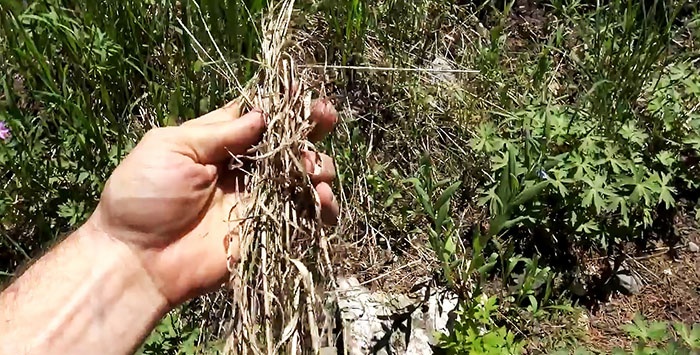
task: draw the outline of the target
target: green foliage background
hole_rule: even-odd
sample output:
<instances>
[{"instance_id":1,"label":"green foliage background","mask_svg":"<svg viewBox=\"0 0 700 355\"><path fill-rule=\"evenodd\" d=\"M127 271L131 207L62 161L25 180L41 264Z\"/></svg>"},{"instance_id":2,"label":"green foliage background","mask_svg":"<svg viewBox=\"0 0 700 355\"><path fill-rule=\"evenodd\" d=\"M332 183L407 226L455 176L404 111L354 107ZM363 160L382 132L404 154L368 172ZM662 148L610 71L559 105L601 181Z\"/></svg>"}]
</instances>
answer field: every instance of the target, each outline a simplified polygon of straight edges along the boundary
<instances>
[{"instance_id":1,"label":"green foliage background","mask_svg":"<svg viewBox=\"0 0 700 355\"><path fill-rule=\"evenodd\" d=\"M371 232L373 246L389 250L399 258L416 244L431 251L430 271L440 283L461 295L460 319L440 343L449 353L512 353L569 347L586 337L573 325L580 312L570 286L582 277L577 253L615 257L624 243L651 244L660 239L674 242L669 222L680 209L697 205L700 140L700 16L694 3L670 0L597 2L572 0L522 1L394 0L299 1L294 24L311 38L307 45L320 63L405 68L476 69L478 74L338 69L329 74L329 93L346 113L333 138L323 143L338 163L338 194L346 208L338 234L343 242L358 242ZM252 76L259 47L255 26L268 2L262 0L24 1L0 0L0 119L12 129L12 138L0 144L0 280L9 280L19 267L87 218L98 201L102 185L119 161L150 127L176 124L215 108L238 95L202 52L215 53L214 40L240 81ZM200 352L206 338L192 322L192 309L186 307L164 321L142 349L145 353ZM689 351L698 348L695 329L678 326L667 336ZM658 341L657 332L644 333L639 319L630 337ZM549 336L541 325L567 324L559 334Z\"/></svg>"}]
</instances>

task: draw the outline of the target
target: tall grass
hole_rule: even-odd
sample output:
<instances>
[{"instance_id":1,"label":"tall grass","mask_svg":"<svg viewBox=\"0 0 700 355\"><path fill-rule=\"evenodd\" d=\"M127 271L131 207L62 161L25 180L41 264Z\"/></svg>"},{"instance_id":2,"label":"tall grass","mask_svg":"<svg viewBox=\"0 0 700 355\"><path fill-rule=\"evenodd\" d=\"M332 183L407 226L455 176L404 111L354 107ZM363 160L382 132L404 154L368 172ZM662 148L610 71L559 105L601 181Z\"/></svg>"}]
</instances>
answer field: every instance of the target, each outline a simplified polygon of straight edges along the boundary
<instances>
[{"instance_id":1,"label":"tall grass","mask_svg":"<svg viewBox=\"0 0 700 355\"><path fill-rule=\"evenodd\" d=\"M12 130L12 138L0 145L0 169L3 175L3 189L0 193L0 213L3 217L0 239L0 270L9 275L22 262L40 251L42 247L83 221L95 205L103 183L120 159L144 131L155 125L170 125L209 111L235 96L226 80L213 70L214 64L203 60L189 36L178 25L177 18L198 38L206 51L214 53L202 20L205 23L242 81L251 76L255 68L251 60L259 45L253 23L265 4L262 0L245 1L201 1L201 14L190 1L119 1L115 2L51 0L24 3L9 1L0 2L0 68L2 75L0 94L0 120L5 121Z\"/></svg>"}]
</instances>

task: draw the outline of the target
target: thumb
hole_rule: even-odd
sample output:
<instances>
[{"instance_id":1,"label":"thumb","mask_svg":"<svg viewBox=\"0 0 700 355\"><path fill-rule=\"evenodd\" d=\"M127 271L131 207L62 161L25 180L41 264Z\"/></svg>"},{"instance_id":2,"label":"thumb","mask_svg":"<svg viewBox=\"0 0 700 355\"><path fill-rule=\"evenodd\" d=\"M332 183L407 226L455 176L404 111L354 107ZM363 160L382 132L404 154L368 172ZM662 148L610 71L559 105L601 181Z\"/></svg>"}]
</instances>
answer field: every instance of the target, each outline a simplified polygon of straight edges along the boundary
<instances>
[{"instance_id":1,"label":"thumb","mask_svg":"<svg viewBox=\"0 0 700 355\"><path fill-rule=\"evenodd\" d=\"M201 125L179 126L173 138L180 147L184 149L183 154L190 156L196 162L202 164L214 164L219 163L229 157L229 153L238 154L244 153L249 148L260 140L261 136L265 129L265 122L260 111L254 110L236 120Z\"/></svg>"}]
</instances>

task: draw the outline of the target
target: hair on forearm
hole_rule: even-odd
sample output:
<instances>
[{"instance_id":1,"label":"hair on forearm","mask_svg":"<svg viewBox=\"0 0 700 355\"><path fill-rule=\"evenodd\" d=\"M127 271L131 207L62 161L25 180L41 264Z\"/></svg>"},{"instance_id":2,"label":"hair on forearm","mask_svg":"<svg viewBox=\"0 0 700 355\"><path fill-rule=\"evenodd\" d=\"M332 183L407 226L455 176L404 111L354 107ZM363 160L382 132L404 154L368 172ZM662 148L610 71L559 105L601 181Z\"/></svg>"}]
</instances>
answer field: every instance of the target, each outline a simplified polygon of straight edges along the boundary
<instances>
[{"instance_id":1,"label":"hair on forearm","mask_svg":"<svg viewBox=\"0 0 700 355\"><path fill-rule=\"evenodd\" d=\"M71 231L60 236L44 244L32 253L34 255L29 255L29 259L19 264L15 270L9 273L9 278L4 280L0 281L0 293L4 292L8 288L18 279L40 259L68 237L74 231Z\"/></svg>"}]
</instances>

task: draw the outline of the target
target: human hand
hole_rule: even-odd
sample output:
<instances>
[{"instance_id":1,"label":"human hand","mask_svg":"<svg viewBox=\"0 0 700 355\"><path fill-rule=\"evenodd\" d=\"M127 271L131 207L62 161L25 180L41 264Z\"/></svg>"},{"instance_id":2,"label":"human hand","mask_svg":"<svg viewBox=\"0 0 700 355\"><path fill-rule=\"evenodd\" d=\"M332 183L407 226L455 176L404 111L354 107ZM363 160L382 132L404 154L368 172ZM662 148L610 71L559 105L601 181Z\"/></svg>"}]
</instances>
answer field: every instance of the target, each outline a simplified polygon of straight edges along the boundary
<instances>
[{"instance_id":1,"label":"human hand","mask_svg":"<svg viewBox=\"0 0 700 355\"><path fill-rule=\"evenodd\" d=\"M131 250L158 290L172 306L220 285L228 274L224 241L232 229L229 221L230 209L247 194L235 181L235 172L226 169L231 154L241 154L258 141L266 127L261 111L252 111L240 117L240 106L234 102L224 107L177 127L158 128L149 131L139 143L117 168L108 180L97 208L85 225L100 235L124 244ZM321 200L322 217L327 222L334 222L340 210L329 185L336 175L332 158L323 154L318 159L312 152L305 155L305 164ZM314 140L322 139L333 127L338 115L330 103L319 101L314 106L310 119L316 122L316 127L309 137ZM239 257L237 248L238 236L232 238L234 258Z\"/></svg>"}]
</instances>

